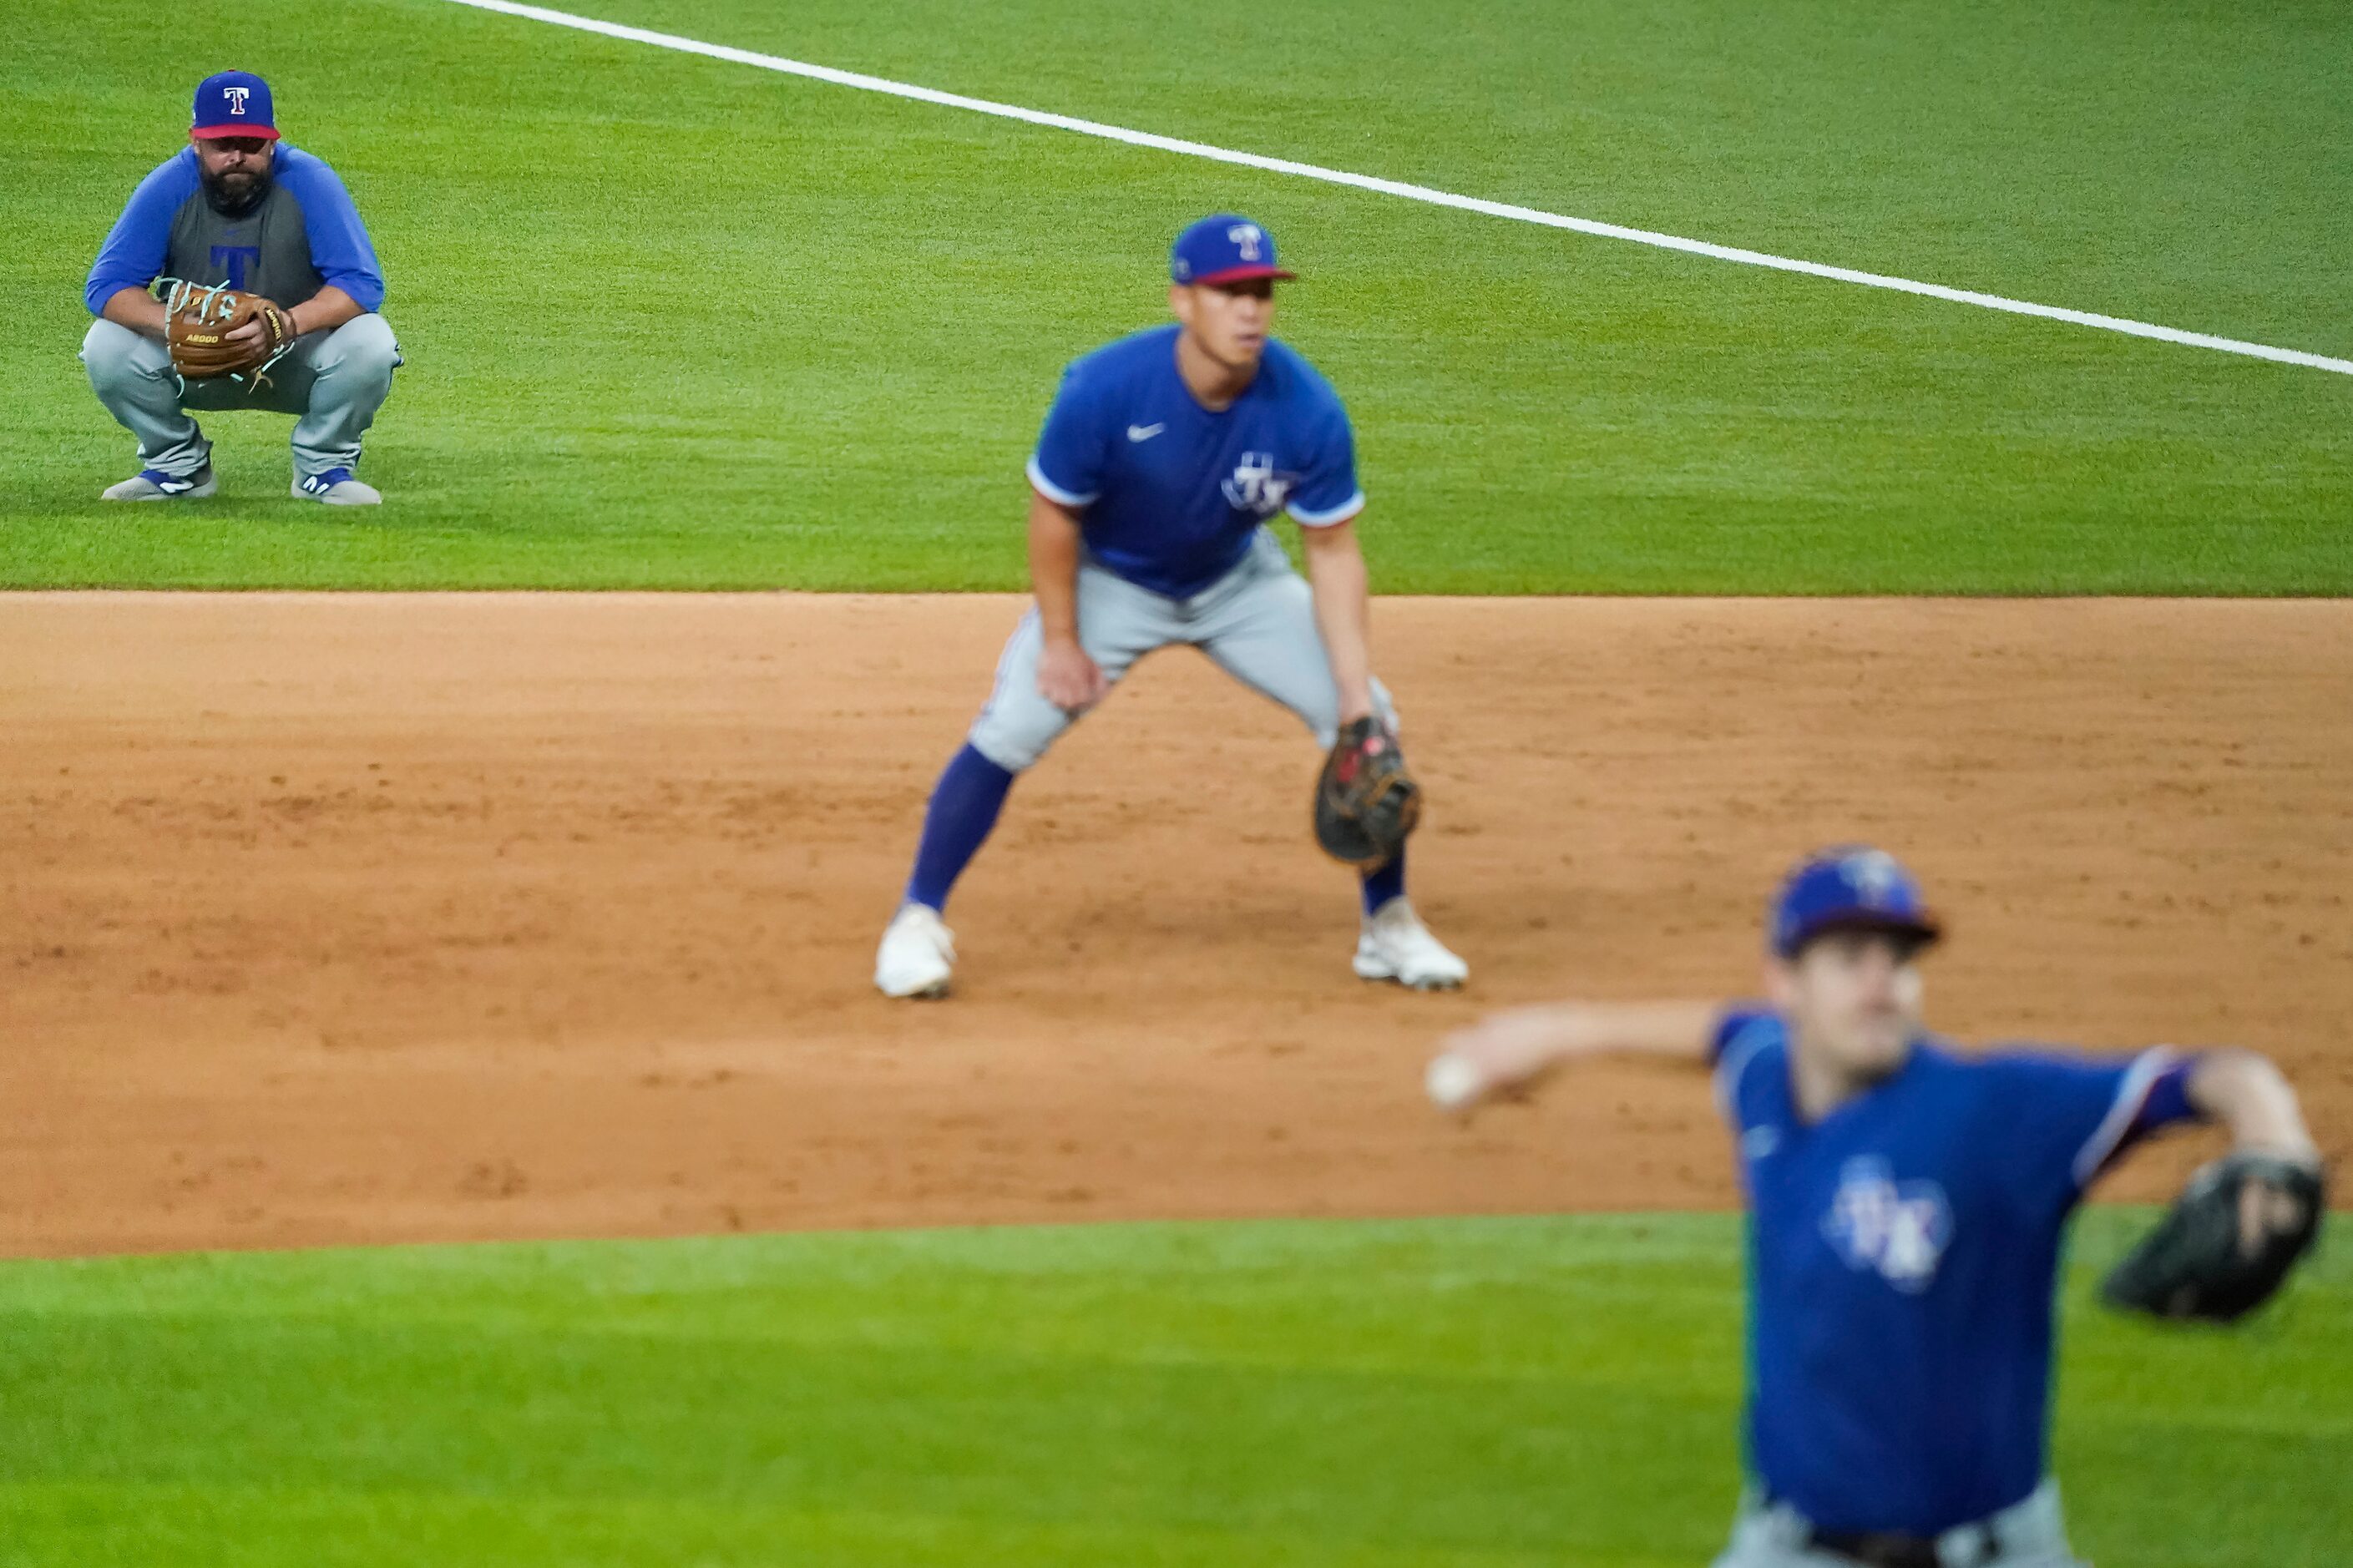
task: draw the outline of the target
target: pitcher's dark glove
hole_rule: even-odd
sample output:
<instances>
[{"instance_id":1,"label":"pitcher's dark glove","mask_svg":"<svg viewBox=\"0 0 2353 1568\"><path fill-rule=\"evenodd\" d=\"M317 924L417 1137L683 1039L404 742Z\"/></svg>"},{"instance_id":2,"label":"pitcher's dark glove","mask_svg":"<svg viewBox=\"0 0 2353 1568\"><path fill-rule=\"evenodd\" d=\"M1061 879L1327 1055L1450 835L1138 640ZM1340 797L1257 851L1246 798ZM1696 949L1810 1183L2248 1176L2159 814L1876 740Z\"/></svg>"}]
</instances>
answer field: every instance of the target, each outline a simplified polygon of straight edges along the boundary
<instances>
[{"instance_id":1,"label":"pitcher's dark glove","mask_svg":"<svg viewBox=\"0 0 2353 1568\"><path fill-rule=\"evenodd\" d=\"M2101 1292L2110 1306L2168 1318L2232 1322L2255 1309L2276 1291L2292 1268L2314 1243L2326 1211L2325 1181L2317 1168L2274 1156L2239 1152L2197 1172L2168 1214L2108 1276Z\"/></svg>"}]
</instances>

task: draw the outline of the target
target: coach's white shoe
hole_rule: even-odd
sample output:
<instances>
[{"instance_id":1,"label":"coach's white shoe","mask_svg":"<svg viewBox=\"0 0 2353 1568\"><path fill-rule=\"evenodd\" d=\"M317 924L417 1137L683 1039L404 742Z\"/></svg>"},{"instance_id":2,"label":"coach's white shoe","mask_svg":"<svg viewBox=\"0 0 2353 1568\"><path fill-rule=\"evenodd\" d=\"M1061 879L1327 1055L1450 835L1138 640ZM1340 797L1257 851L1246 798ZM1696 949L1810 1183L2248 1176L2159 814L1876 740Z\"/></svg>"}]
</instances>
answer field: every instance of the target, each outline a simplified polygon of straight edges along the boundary
<instances>
[{"instance_id":1,"label":"coach's white shoe","mask_svg":"<svg viewBox=\"0 0 2353 1568\"><path fill-rule=\"evenodd\" d=\"M153 502L181 499L205 499L216 492L216 479L209 464L190 476L174 476L157 469L142 469L138 475L105 489L100 499L109 501Z\"/></svg>"},{"instance_id":2,"label":"coach's white shoe","mask_svg":"<svg viewBox=\"0 0 2353 1568\"><path fill-rule=\"evenodd\" d=\"M882 935L876 960L875 984L886 996L902 998L938 998L946 995L955 958L953 936L936 910L912 901L902 906Z\"/></svg>"},{"instance_id":3,"label":"coach's white shoe","mask_svg":"<svg viewBox=\"0 0 2353 1568\"><path fill-rule=\"evenodd\" d=\"M330 505L369 506L380 504L383 497L375 488L356 479L348 468L338 467L320 474L294 479L290 494L299 499L311 499Z\"/></svg>"},{"instance_id":4,"label":"coach's white shoe","mask_svg":"<svg viewBox=\"0 0 2353 1568\"><path fill-rule=\"evenodd\" d=\"M1468 963L1437 940L1423 924L1404 896L1390 900L1365 919L1353 964L1356 974L1366 980L1391 980L1417 990L1451 989L1461 985L1468 978Z\"/></svg>"}]
</instances>

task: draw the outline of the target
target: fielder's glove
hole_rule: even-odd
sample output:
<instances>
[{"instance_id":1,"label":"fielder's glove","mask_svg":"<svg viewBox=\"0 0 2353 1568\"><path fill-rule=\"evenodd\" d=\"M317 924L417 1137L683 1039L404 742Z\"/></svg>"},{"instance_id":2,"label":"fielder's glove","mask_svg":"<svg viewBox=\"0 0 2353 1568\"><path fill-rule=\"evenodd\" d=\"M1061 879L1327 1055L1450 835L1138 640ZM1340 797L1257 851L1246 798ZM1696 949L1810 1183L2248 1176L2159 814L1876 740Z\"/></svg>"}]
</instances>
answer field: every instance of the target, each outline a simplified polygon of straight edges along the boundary
<instances>
[{"instance_id":1,"label":"fielder's glove","mask_svg":"<svg viewBox=\"0 0 2353 1568\"><path fill-rule=\"evenodd\" d=\"M1396 740L1375 718L1365 718L1344 726L1322 770L1315 791L1313 816L1317 842L1330 856L1362 870L1375 870L1395 858L1418 822L1421 802L1419 787L1409 775Z\"/></svg>"},{"instance_id":2,"label":"fielder's glove","mask_svg":"<svg viewBox=\"0 0 2353 1568\"><path fill-rule=\"evenodd\" d=\"M265 297L220 286L206 286L172 279L159 279L152 287L166 310L168 347L174 371L185 381L227 376L246 384L248 393L267 384L262 373L290 348L297 335L290 313ZM231 343L228 334L253 321L264 328L259 344Z\"/></svg>"},{"instance_id":3,"label":"fielder's glove","mask_svg":"<svg viewBox=\"0 0 2353 1568\"><path fill-rule=\"evenodd\" d=\"M2102 1294L2110 1306L2169 1318L2230 1322L2254 1310L2274 1293L2295 1264L2313 1244L2326 1211L2325 1182L2315 1167L2267 1155L2236 1152L2200 1170L2163 1221L2106 1277Z\"/></svg>"}]
</instances>

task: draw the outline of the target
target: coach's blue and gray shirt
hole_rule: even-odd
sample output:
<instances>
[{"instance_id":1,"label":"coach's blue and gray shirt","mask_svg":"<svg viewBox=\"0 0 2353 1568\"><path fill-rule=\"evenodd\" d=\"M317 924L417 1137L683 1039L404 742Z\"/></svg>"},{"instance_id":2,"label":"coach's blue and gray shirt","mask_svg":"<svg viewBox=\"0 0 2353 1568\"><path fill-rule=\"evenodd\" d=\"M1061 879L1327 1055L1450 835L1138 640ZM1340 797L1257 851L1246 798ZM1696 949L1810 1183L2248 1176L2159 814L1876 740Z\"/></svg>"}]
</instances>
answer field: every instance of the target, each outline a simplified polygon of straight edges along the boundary
<instances>
[{"instance_id":1,"label":"coach's blue and gray shirt","mask_svg":"<svg viewBox=\"0 0 2353 1568\"><path fill-rule=\"evenodd\" d=\"M272 159L272 186L259 205L241 217L231 219L215 211L204 194L195 148L186 146L142 179L103 243L85 286L87 308L100 315L108 300L124 288L144 289L160 275L252 291L290 309L331 284L349 295L365 311L379 310L385 292L380 267L364 226L342 182L327 163L280 142Z\"/></svg>"}]
</instances>

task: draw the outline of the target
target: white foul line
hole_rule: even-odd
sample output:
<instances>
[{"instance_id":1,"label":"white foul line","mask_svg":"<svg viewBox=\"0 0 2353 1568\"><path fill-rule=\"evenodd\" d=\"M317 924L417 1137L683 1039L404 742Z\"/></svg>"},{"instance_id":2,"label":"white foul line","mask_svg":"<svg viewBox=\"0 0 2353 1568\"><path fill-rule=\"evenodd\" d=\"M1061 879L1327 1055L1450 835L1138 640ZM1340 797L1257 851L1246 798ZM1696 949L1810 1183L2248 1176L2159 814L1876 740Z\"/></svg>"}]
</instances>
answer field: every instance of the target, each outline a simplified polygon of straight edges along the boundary
<instances>
[{"instance_id":1,"label":"white foul line","mask_svg":"<svg viewBox=\"0 0 2353 1568\"><path fill-rule=\"evenodd\" d=\"M1245 152L962 95L584 16L511 0L450 0L454 4L838 85L1070 132L1114 142L1379 193L1421 203L1750 265L2086 326L2138 337L2353 375L2353 361L1789 258L1440 191L1433 188Z\"/></svg>"}]
</instances>

